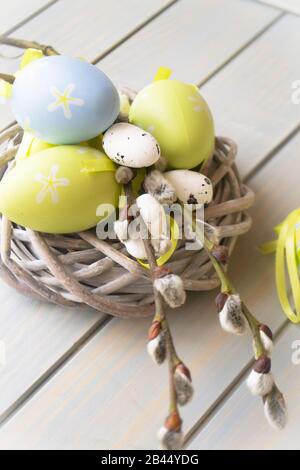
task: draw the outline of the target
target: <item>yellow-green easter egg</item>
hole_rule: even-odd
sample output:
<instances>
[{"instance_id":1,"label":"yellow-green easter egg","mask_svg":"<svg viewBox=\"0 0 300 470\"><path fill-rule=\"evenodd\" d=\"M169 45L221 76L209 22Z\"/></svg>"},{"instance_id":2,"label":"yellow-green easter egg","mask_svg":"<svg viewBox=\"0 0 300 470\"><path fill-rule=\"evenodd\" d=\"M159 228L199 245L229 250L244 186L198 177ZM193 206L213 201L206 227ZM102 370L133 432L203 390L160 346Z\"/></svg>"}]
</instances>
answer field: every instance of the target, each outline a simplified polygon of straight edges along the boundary
<instances>
[{"instance_id":1,"label":"yellow-green easter egg","mask_svg":"<svg viewBox=\"0 0 300 470\"><path fill-rule=\"evenodd\" d=\"M191 169L207 160L212 154L214 147L214 125L211 111L195 85L186 84L176 80L165 79L155 81L138 93L131 106L129 117L130 122L148 131L156 138L160 145L162 154L167 160L169 169Z\"/></svg>"},{"instance_id":2,"label":"yellow-green easter egg","mask_svg":"<svg viewBox=\"0 0 300 470\"><path fill-rule=\"evenodd\" d=\"M110 204L112 209L117 206L121 188L115 181L115 175L116 165L101 152L97 150L82 146L57 146L35 154L20 161L5 174L0 184L0 212L14 222L38 231L53 233L69 233L88 229L95 226L102 218L95 214L100 204Z\"/></svg>"}]
</instances>

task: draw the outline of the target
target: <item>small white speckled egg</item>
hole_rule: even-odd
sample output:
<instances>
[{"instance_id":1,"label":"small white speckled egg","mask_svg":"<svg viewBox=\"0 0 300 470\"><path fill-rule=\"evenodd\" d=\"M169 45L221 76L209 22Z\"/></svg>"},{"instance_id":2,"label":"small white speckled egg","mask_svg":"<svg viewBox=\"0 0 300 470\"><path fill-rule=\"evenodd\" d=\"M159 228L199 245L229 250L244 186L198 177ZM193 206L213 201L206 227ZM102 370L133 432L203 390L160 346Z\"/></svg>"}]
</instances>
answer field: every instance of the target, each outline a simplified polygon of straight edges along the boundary
<instances>
[{"instance_id":1,"label":"small white speckled egg","mask_svg":"<svg viewBox=\"0 0 300 470\"><path fill-rule=\"evenodd\" d=\"M126 123L117 123L108 129L104 135L103 140L103 147L107 156L117 164L135 168L147 167L153 165L160 157L160 148L155 138L149 133L134 125Z\"/></svg>"},{"instance_id":2,"label":"small white speckled egg","mask_svg":"<svg viewBox=\"0 0 300 470\"><path fill-rule=\"evenodd\" d=\"M164 173L164 176L170 184L174 189L179 200L184 203L193 204L206 204L210 203L213 197L213 189L211 181L204 175L195 171L185 170L175 170Z\"/></svg>"},{"instance_id":3,"label":"small white speckled egg","mask_svg":"<svg viewBox=\"0 0 300 470\"><path fill-rule=\"evenodd\" d=\"M129 239L124 242L124 244L128 253L135 258L140 259L145 259L147 256L143 240L141 238L139 239Z\"/></svg>"},{"instance_id":4,"label":"small white speckled egg","mask_svg":"<svg viewBox=\"0 0 300 470\"><path fill-rule=\"evenodd\" d=\"M165 211L162 205L151 195L146 193L147 194L143 194L136 199L136 204L145 223L151 235L151 238L154 239L167 238L168 234L168 225Z\"/></svg>"}]
</instances>

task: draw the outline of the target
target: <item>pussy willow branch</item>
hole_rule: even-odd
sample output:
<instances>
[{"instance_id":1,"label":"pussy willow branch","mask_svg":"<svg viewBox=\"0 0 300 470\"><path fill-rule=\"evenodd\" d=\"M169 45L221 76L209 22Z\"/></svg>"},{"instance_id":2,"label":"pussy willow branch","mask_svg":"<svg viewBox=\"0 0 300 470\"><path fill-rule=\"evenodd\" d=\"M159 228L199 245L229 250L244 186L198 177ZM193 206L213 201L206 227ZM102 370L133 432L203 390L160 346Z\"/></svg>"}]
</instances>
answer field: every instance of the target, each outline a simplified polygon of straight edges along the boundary
<instances>
[{"instance_id":1,"label":"pussy willow branch","mask_svg":"<svg viewBox=\"0 0 300 470\"><path fill-rule=\"evenodd\" d=\"M155 306L155 315L154 320L160 321L165 335L169 370L169 413L178 412L177 398L174 379L174 373L176 365L180 362L176 352L173 340L164 307L164 302L160 293L153 287ZM157 264L153 248L148 237L143 239L145 249L152 279L155 280L154 274ZM141 221L142 232L146 228L145 224Z\"/></svg>"},{"instance_id":2,"label":"pussy willow branch","mask_svg":"<svg viewBox=\"0 0 300 470\"><path fill-rule=\"evenodd\" d=\"M215 247L214 243L211 242L199 228L199 224L194 220L192 211L186 211L185 213L189 224L193 229L196 235L196 239L202 243L213 266L220 280L221 284L221 291L231 294L237 293L237 291L233 285L227 273L221 263L213 256L212 252ZM256 318L250 311L246 304L242 301L243 312L249 325L253 337L255 350L255 355L256 359L266 353L260 337L260 332L259 328L261 324Z\"/></svg>"},{"instance_id":3,"label":"pussy willow branch","mask_svg":"<svg viewBox=\"0 0 300 470\"><path fill-rule=\"evenodd\" d=\"M174 372L177 365L181 362L176 352L172 336L165 311L164 301L160 293L153 286L153 290L155 306L155 315L153 321L159 321L161 324L165 335L169 370L169 413L178 412L177 398L174 377ZM144 245L150 270L151 277L154 283L155 277L155 272L157 265L155 254L152 244L150 243L148 230L141 216L140 221L141 233L148 235L143 238ZM130 207L133 202L133 195L131 183L130 181L128 184L124 185L128 207Z\"/></svg>"}]
</instances>

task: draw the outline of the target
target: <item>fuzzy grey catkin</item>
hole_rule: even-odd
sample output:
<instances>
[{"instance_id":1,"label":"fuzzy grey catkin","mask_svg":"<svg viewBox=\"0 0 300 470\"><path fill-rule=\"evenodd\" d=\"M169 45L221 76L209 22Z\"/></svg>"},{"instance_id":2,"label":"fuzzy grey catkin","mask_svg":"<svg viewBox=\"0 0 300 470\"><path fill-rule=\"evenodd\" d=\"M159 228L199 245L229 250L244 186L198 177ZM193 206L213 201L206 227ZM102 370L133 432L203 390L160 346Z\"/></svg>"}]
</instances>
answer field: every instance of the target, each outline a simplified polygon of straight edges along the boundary
<instances>
[{"instance_id":1,"label":"fuzzy grey catkin","mask_svg":"<svg viewBox=\"0 0 300 470\"><path fill-rule=\"evenodd\" d=\"M162 277L158 279L155 279L154 284L155 289L161 294L165 301L171 308L175 308L179 307L185 303L186 297L186 292L185 292L182 279L177 275L173 274L169 274L169 275Z\"/></svg>"},{"instance_id":2,"label":"fuzzy grey catkin","mask_svg":"<svg viewBox=\"0 0 300 470\"><path fill-rule=\"evenodd\" d=\"M267 356L263 355L255 361L253 368L246 382L249 389L254 396L264 396L271 392L274 384L274 380L273 376L271 372L271 359Z\"/></svg>"},{"instance_id":3,"label":"fuzzy grey catkin","mask_svg":"<svg viewBox=\"0 0 300 470\"><path fill-rule=\"evenodd\" d=\"M241 335L245 334L246 330L246 320L242 311L242 306L240 298L238 294L228 295L227 300L226 300L222 309L219 313L219 318L221 326L223 330L229 333L237 335Z\"/></svg>"},{"instance_id":4,"label":"fuzzy grey catkin","mask_svg":"<svg viewBox=\"0 0 300 470\"><path fill-rule=\"evenodd\" d=\"M145 178L144 183L144 187L146 191L150 194L158 201L162 204L170 205L176 201L177 197L174 189L159 170L152 170Z\"/></svg>"},{"instance_id":5,"label":"fuzzy grey catkin","mask_svg":"<svg viewBox=\"0 0 300 470\"><path fill-rule=\"evenodd\" d=\"M166 357L166 345L165 336L164 332L161 332L154 338L148 341L147 348L148 354L157 365L160 365L165 361Z\"/></svg>"},{"instance_id":6,"label":"fuzzy grey catkin","mask_svg":"<svg viewBox=\"0 0 300 470\"><path fill-rule=\"evenodd\" d=\"M181 363L177 365L175 370L174 377L175 387L176 391L177 401L180 406L183 406L190 402L193 396L194 392L190 372L188 368L184 364Z\"/></svg>"},{"instance_id":7,"label":"fuzzy grey catkin","mask_svg":"<svg viewBox=\"0 0 300 470\"><path fill-rule=\"evenodd\" d=\"M182 446L183 436L181 431L175 431L169 430L165 427L164 426L160 428L160 429L157 436L163 450L181 450Z\"/></svg>"},{"instance_id":8,"label":"fuzzy grey catkin","mask_svg":"<svg viewBox=\"0 0 300 470\"><path fill-rule=\"evenodd\" d=\"M265 415L270 425L274 428L278 430L283 430L287 423L288 418L288 414L286 404L282 393L278 389L275 384L271 391L264 399L264 409Z\"/></svg>"}]
</instances>

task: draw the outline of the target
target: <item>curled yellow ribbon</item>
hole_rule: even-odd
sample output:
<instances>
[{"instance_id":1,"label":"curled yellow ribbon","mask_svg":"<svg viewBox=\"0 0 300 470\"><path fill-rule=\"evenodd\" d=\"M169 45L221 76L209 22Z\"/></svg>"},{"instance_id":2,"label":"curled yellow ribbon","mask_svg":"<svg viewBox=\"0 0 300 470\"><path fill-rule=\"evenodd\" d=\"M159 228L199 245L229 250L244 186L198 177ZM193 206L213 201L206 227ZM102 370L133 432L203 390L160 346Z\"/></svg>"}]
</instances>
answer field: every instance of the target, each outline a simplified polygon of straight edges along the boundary
<instances>
[{"instance_id":1,"label":"curled yellow ribbon","mask_svg":"<svg viewBox=\"0 0 300 470\"><path fill-rule=\"evenodd\" d=\"M160 67L159 67L154 78L154 81L164 80L169 79L172 73L171 69L167 68L169 67L164 67L162 66Z\"/></svg>"},{"instance_id":2,"label":"curled yellow ribbon","mask_svg":"<svg viewBox=\"0 0 300 470\"><path fill-rule=\"evenodd\" d=\"M43 53L41 51L34 49L29 48L25 52L22 58L20 67L21 71L23 69L29 64L35 60L39 59L43 57ZM12 84L8 83L3 80L0 80L0 99L4 102L5 102L11 98L12 94ZM17 76L20 71L19 71L14 75Z\"/></svg>"},{"instance_id":3,"label":"curled yellow ribbon","mask_svg":"<svg viewBox=\"0 0 300 470\"><path fill-rule=\"evenodd\" d=\"M287 217L279 226L275 227L275 231L278 235L278 239L267 243L261 246L261 252L264 254L276 253L275 273L276 277L276 284L278 296L280 302L283 310L292 323L300 323L300 284L299 275L300 253L300 209L296 209L290 213ZM293 306L289 298L287 284L287 277L290 285L293 302Z\"/></svg>"},{"instance_id":4,"label":"curled yellow ribbon","mask_svg":"<svg viewBox=\"0 0 300 470\"><path fill-rule=\"evenodd\" d=\"M157 258L156 262L158 267L160 267L167 263L167 262L171 257L175 251L178 243L179 235L179 228L177 223L176 220L169 216L168 215L169 223L170 223L171 247L165 254ZM142 260L138 259L137 260L141 265L147 269L150 269L150 265Z\"/></svg>"}]
</instances>

